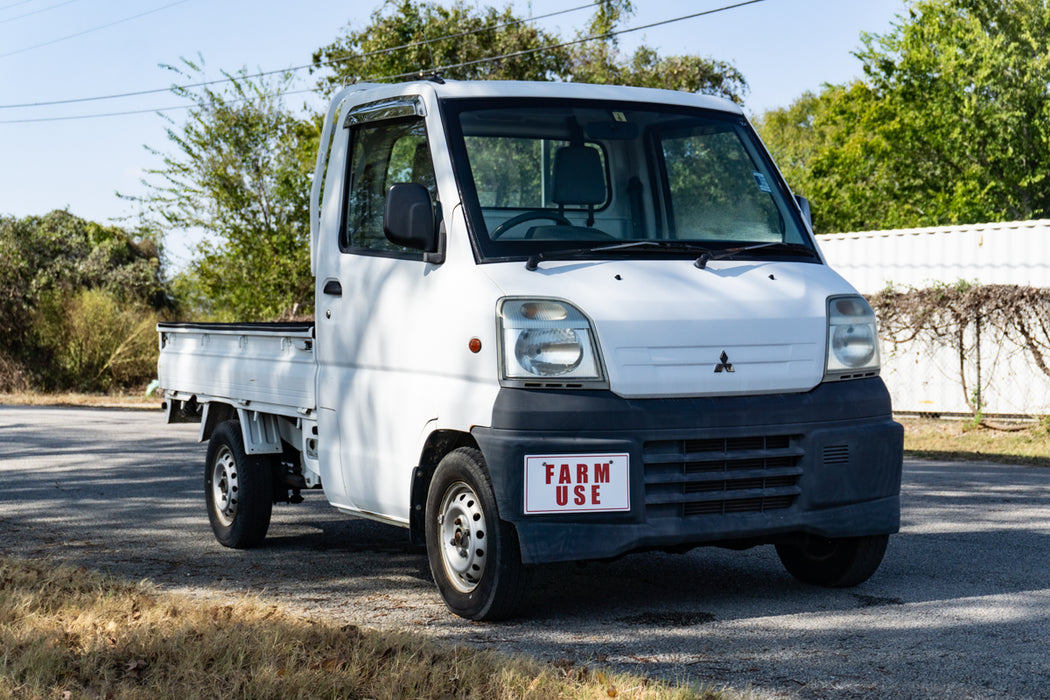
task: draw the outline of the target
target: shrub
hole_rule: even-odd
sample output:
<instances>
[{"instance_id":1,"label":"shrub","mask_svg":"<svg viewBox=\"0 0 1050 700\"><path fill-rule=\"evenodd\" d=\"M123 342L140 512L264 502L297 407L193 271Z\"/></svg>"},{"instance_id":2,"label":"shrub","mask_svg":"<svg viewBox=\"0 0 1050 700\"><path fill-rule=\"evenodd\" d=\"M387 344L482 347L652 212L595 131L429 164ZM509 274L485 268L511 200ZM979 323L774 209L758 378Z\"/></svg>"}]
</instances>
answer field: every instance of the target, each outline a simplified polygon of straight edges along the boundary
<instances>
[{"instance_id":1,"label":"shrub","mask_svg":"<svg viewBox=\"0 0 1050 700\"><path fill-rule=\"evenodd\" d=\"M129 386L146 382L155 375L157 348L155 332L156 313L144 306L131 303L122 304L112 293L98 289L81 290L68 300L62 300L53 295L40 301L35 318L34 329L37 343L48 355L40 359L52 370L43 382L50 388L71 388L84 391L104 391L116 386Z\"/></svg>"},{"instance_id":2,"label":"shrub","mask_svg":"<svg viewBox=\"0 0 1050 700\"><path fill-rule=\"evenodd\" d=\"M28 391L31 387L31 383L28 375L23 369L20 363L13 360L5 354L0 353L0 393L20 393Z\"/></svg>"}]
</instances>

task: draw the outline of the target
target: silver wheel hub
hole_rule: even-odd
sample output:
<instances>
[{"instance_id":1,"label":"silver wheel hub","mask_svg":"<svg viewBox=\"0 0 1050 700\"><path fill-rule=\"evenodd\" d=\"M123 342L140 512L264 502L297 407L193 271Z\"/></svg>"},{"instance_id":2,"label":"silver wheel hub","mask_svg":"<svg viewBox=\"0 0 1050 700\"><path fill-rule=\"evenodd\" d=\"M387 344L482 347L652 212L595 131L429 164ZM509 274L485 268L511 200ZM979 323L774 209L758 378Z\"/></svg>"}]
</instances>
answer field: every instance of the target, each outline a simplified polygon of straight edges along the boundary
<instances>
[{"instance_id":1,"label":"silver wheel hub","mask_svg":"<svg viewBox=\"0 0 1050 700\"><path fill-rule=\"evenodd\" d=\"M235 458L230 447L224 446L218 452L212 466L211 490L214 510L219 520L224 526L228 527L232 524L237 511L238 497L238 472Z\"/></svg>"},{"instance_id":2,"label":"silver wheel hub","mask_svg":"<svg viewBox=\"0 0 1050 700\"><path fill-rule=\"evenodd\" d=\"M457 482L450 487L442 500L438 515L438 522L442 561L449 579L458 590L465 593L473 591L480 581L485 569L487 549L487 537L485 517L479 499L473 489L465 483Z\"/></svg>"}]
</instances>

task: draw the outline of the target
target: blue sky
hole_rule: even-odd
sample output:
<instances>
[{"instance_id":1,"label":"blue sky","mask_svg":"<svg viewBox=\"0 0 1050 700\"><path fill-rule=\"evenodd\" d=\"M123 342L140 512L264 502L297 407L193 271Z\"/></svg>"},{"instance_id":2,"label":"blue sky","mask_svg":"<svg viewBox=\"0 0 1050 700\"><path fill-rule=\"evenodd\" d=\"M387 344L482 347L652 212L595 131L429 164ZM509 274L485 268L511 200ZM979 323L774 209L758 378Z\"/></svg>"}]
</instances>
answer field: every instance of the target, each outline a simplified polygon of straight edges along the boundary
<instances>
[{"instance_id":1,"label":"blue sky","mask_svg":"<svg viewBox=\"0 0 1050 700\"><path fill-rule=\"evenodd\" d=\"M134 207L116 197L115 192L140 193L142 172L158 162L144 146L167 150L166 122L151 110L179 104L165 92L117 100L19 108L6 106L164 88L173 82L173 73L160 66L201 54L206 61L208 77L220 77L220 70L274 70L309 64L312 51L334 40L348 24L358 29L366 25L377 0L41 0L0 0L0 214L25 216L67 207L74 214L100 222L134 214ZM621 47L628 52L643 42L665 54L693 53L734 63L751 85L745 108L753 114L788 104L806 90L818 90L823 83L840 83L860 74L860 64L850 53L860 45L860 32L885 33L905 8L905 0L766 0L750 5L621 36ZM624 26L639 26L732 4L732 0L635 0L636 11ZM520 16L536 16L587 4L587 0L516 0L512 4ZM588 8L540 21L544 27L570 39L593 12ZM12 121L139 110L136 115L21 123ZM174 263L185 262L187 241L175 236L168 241ZM300 86L307 87L311 80L303 70ZM182 112L169 113L179 123Z\"/></svg>"}]
</instances>

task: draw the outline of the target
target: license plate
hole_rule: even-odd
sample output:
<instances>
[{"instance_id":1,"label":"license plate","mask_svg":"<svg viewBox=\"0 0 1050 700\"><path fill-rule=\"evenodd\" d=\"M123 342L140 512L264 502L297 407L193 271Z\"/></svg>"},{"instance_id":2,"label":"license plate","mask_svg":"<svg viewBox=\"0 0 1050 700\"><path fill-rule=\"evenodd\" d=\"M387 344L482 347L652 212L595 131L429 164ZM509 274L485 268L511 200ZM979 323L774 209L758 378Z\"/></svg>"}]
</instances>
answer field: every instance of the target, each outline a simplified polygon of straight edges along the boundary
<instances>
[{"instance_id":1,"label":"license plate","mask_svg":"<svg viewBox=\"0 0 1050 700\"><path fill-rule=\"evenodd\" d=\"M525 488L524 509L526 514L630 511L629 454L564 454L560 455L534 455L525 457Z\"/></svg>"}]
</instances>

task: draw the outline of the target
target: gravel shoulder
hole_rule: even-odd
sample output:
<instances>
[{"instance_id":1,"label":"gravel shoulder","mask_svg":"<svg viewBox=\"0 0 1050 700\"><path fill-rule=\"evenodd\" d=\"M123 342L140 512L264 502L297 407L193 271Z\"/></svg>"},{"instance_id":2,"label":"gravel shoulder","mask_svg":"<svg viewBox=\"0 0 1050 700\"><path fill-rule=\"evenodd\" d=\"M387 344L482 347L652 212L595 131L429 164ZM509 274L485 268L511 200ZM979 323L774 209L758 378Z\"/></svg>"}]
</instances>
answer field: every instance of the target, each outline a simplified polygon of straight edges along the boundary
<instances>
[{"instance_id":1,"label":"gravel shoulder","mask_svg":"<svg viewBox=\"0 0 1050 700\"><path fill-rule=\"evenodd\" d=\"M562 662L610 666L666 679L754 689L757 696L816 698L883 697L1046 698L1050 675L1046 636L1050 615L1050 474L1044 468L909 460L905 467L902 533L893 539L882 567L870 581L854 589L828 590L800 585L783 570L771 546L736 552L704 548L682 555L644 553L609 562L544 567L533 575L525 619L496 624L470 622L449 615L434 589L423 550L411 547L403 530L340 514L314 493L302 504L276 506L266 547L249 551L225 550L213 540L203 505L202 480L205 447L196 443L198 425L165 425L159 411L0 406L0 552L6 555L53 559L197 595L251 592L306 613L375 628L417 631L439 638Z\"/></svg>"}]
</instances>

